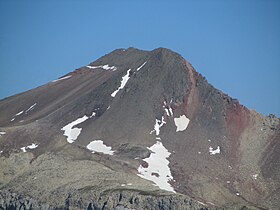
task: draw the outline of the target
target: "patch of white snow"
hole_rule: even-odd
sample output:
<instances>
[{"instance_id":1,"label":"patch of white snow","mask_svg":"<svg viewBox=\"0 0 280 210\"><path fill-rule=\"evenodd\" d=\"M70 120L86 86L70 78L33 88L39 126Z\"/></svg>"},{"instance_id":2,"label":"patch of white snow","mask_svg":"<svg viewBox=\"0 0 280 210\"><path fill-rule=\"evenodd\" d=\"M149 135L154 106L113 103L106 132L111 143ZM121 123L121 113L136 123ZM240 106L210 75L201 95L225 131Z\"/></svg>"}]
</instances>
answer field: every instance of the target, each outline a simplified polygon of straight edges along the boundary
<instances>
[{"instance_id":1,"label":"patch of white snow","mask_svg":"<svg viewBox=\"0 0 280 210\"><path fill-rule=\"evenodd\" d=\"M218 148L214 150L210 145L209 150L209 152L211 155L220 154L220 146L216 147Z\"/></svg>"},{"instance_id":2,"label":"patch of white snow","mask_svg":"<svg viewBox=\"0 0 280 210\"><path fill-rule=\"evenodd\" d=\"M196 201L200 204L206 206L206 204L200 201Z\"/></svg>"},{"instance_id":3,"label":"patch of white snow","mask_svg":"<svg viewBox=\"0 0 280 210\"><path fill-rule=\"evenodd\" d=\"M169 111L166 107L165 109L165 113L166 111L167 116L170 116Z\"/></svg>"},{"instance_id":4,"label":"patch of white snow","mask_svg":"<svg viewBox=\"0 0 280 210\"><path fill-rule=\"evenodd\" d=\"M108 146L105 145L102 140L95 140L93 141L92 141L87 145L87 149L91 150L93 154L94 153L97 152L106 154L111 155L115 154L114 153L114 151L112 151L112 147Z\"/></svg>"},{"instance_id":5,"label":"patch of white snow","mask_svg":"<svg viewBox=\"0 0 280 210\"><path fill-rule=\"evenodd\" d=\"M29 111L33 110L37 104L38 103L35 103L29 107L25 112L26 113Z\"/></svg>"},{"instance_id":6,"label":"patch of white snow","mask_svg":"<svg viewBox=\"0 0 280 210\"><path fill-rule=\"evenodd\" d=\"M78 118L78 119L68 124L61 129L62 131L63 129L64 133L63 135L67 136L67 141L68 143L72 143L77 139L80 134L82 130L82 128L72 128L75 126L83 122L89 118L88 116L84 115L82 118Z\"/></svg>"},{"instance_id":7,"label":"patch of white snow","mask_svg":"<svg viewBox=\"0 0 280 210\"><path fill-rule=\"evenodd\" d=\"M180 131L184 131L187 127L190 121L185 115L182 115L178 118L174 118L174 122L176 126L177 127L176 132Z\"/></svg>"},{"instance_id":8,"label":"patch of white snow","mask_svg":"<svg viewBox=\"0 0 280 210\"><path fill-rule=\"evenodd\" d=\"M126 74L126 75L123 76L122 79L120 87L111 94L112 98L113 96L114 98L119 91L120 90L124 88L130 77L129 76L131 69L129 69Z\"/></svg>"},{"instance_id":9,"label":"patch of white snow","mask_svg":"<svg viewBox=\"0 0 280 210\"><path fill-rule=\"evenodd\" d=\"M117 67L113 66L109 66L107 63L106 65L94 66L85 66L90 69L94 69L101 68L105 70L110 70L114 71L117 70Z\"/></svg>"},{"instance_id":10,"label":"patch of white snow","mask_svg":"<svg viewBox=\"0 0 280 210\"><path fill-rule=\"evenodd\" d=\"M4 135L7 133L5 131L1 131L0 133L0 137L2 135Z\"/></svg>"},{"instance_id":11,"label":"patch of white snow","mask_svg":"<svg viewBox=\"0 0 280 210\"><path fill-rule=\"evenodd\" d=\"M32 143L32 144L25 147L23 147L19 148L24 152L26 152L26 149L34 149L38 147L38 144Z\"/></svg>"},{"instance_id":12,"label":"patch of white snow","mask_svg":"<svg viewBox=\"0 0 280 210\"><path fill-rule=\"evenodd\" d=\"M137 71L139 71L147 62L148 61L144 62L141 66L137 68Z\"/></svg>"},{"instance_id":13,"label":"patch of white snow","mask_svg":"<svg viewBox=\"0 0 280 210\"><path fill-rule=\"evenodd\" d=\"M72 77L72 75L69 75L64 77L51 81L54 82L55 82L67 79Z\"/></svg>"},{"instance_id":14,"label":"patch of white snow","mask_svg":"<svg viewBox=\"0 0 280 210\"><path fill-rule=\"evenodd\" d=\"M171 115L172 117L173 115L173 111L171 107L169 107L169 111Z\"/></svg>"},{"instance_id":15,"label":"patch of white snow","mask_svg":"<svg viewBox=\"0 0 280 210\"><path fill-rule=\"evenodd\" d=\"M146 168L145 168L141 165L139 166L138 171L138 176L141 176L140 177L154 182L156 186L157 186L161 189L173 192L175 193L174 188L170 185L169 181L173 180L169 166L169 162L167 159L170 155L171 154L163 145L159 140L155 144L148 148L151 152L152 150L151 156L142 160L148 163L148 167Z\"/></svg>"},{"instance_id":16,"label":"patch of white snow","mask_svg":"<svg viewBox=\"0 0 280 210\"><path fill-rule=\"evenodd\" d=\"M165 124L167 123L164 121L164 118L163 115L161 120L156 119L156 122L154 126L154 130L153 129L150 133L151 135L154 131L156 133L156 135L157 137L160 133L160 128Z\"/></svg>"},{"instance_id":17,"label":"patch of white snow","mask_svg":"<svg viewBox=\"0 0 280 210\"><path fill-rule=\"evenodd\" d=\"M96 112L92 112L91 116L89 117L91 118L96 116Z\"/></svg>"},{"instance_id":18,"label":"patch of white snow","mask_svg":"<svg viewBox=\"0 0 280 210\"><path fill-rule=\"evenodd\" d=\"M22 111L18 112L18 113L13 116L16 116L21 115L24 111Z\"/></svg>"},{"instance_id":19,"label":"patch of white snow","mask_svg":"<svg viewBox=\"0 0 280 210\"><path fill-rule=\"evenodd\" d=\"M252 178L256 180L258 176L258 174L254 174L253 176L252 174Z\"/></svg>"}]
</instances>

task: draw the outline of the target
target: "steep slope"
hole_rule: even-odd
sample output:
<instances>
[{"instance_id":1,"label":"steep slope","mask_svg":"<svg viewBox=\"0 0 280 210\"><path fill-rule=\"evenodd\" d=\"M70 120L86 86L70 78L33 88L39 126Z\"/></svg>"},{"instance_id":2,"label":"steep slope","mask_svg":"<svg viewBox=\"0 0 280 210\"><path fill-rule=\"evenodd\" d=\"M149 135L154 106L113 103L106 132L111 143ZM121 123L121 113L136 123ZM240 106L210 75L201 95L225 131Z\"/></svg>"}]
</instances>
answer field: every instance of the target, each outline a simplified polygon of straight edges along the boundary
<instances>
[{"instance_id":1,"label":"steep slope","mask_svg":"<svg viewBox=\"0 0 280 210\"><path fill-rule=\"evenodd\" d=\"M47 205L57 203L52 207L64 205L69 195L73 195L76 203L79 197L86 200L82 207L88 206L91 197L96 208L116 208L119 204L126 208L145 209L198 209L206 206L232 208L247 206L252 208L275 209L280 206L279 199L280 161L279 119L273 116L265 117L239 104L239 102L211 86L187 61L178 54L163 48L147 51L131 48L116 50L87 65L68 74L59 79L37 88L5 99L0 101L0 129L3 133L0 138L1 166L0 186L2 190L30 196ZM120 191L125 191L126 197L133 196L141 200L140 204L121 202ZM103 193L111 202L107 205L99 196ZM194 198L195 205L182 200L190 199L182 195ZM164 203L168 200L169 204L152 206L159 202L160 197ZM144 196L140 198L138 193L153 196L152 200ZM202 201L204 205L195 201Z\"/></svg>"}]
</instances>

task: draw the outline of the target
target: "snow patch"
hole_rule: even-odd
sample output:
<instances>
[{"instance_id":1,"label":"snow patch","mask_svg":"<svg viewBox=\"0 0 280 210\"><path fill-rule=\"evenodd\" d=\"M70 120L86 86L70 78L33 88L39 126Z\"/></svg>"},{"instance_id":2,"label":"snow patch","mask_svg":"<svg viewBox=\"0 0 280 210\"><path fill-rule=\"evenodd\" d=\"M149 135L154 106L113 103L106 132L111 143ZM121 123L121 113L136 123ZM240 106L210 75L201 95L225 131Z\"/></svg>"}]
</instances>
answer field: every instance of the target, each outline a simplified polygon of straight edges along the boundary
<instances>
[{"instance_id":1,"label":"snow patch","mask_svg":"<svg viewBox=\"0 0 280 210\"><path fill-rule=\"evenodd\" d=\"M253 177L252 178L256 180L259 174L255 174L251 176Z\"/></svg>"},{"instance_id":2,"label":"snow patch","mask_svg":"<svg viewBox=\"0 0 280 210\"><path fill-rule=\"evenodd\" d=\"M76 120L68 124L61 129L62 131L63 129L64 133L63 135L67 136L67 141L68 143L72 143L77 139L80 134L82 130L82 128L72 128L75 126L85 121L89 118L88 116L84 115L83 117L79 118Z\"/></svg>"},{"instance_id":3,"label":"snow patch","mask_svg":"<svg viewBox=\"0 0 280 210\"><path fill-rule=\"evenodd\" d=\"M200 204L206 206L206 204L200 201L196 201Z\"/></svg>"},{"instance_id":4,"label":"snow patch","mask_svg":"<svg viewBox=\"0 0 280 210\"><path fill-rule=\"evenodd\" d=\"M18 113L13 116L16 116L21 115L24 111L22 111L18 112Z\"/></svg>"},{"instance_id":5,"label":"snow patch","mask_svg":"<svg viewBox=\"0 0 280 210\"><path fill-rule=\"evenodd\" d=\"M4 135L7 133L5 131L1 131L0 133L0 137L2 135Z\"/></svg>"},{"instance_id":6,"label":"snow patch","mask_svg":"<svg viewBox=\"0 0 280 210\"><path fill-rule=\"evenodd\" d=\"M164 118L163 115L161 120L156 119L156 122L154 126L154 130L153 129L150 133L151 135L154 131L156 133L156 136L159 136L160 132L160 128L165 124L167 123L164 121Z\"/></svg>"},{"instance_id":7,"label":"snow patch","mask_svg":"<svg viewBox=\"0 0 280 210\"><path fill-rule=\"evenodd\" d=\"M166 101L164 101L164 106L163 107L168 117L169 116L173 116L173 111L171 107L168 107Z\"/></svg>"},{"instance_id":8,"label":"snow patch","mask_svg":"<svg viewBox=\"0 0 280 210\"><path fill-rule=\"evenodd\" d=\"M176 132L180 131L184 131L187 127L190 121L185 115L182 115L178 118L174 118L174 122L176 126L177 127Z\"/></svg>"},{"instance_id":9,"label":"snow patch","mask_svg":"<svg viewBox=\"0 0 280 210\"><path fill-rule=\"evenodd\" d=\"M139 166L137 175L144 179L146 179L154 182L156 186L157 186L161 189L169 191L176 193L173 188L170 184L169 181L173 180L169 166L169 162L167 159L170 155L171 154L163 145L159 140L155 144L150 147L146 147L152 152L150 156L150 157L143 159L143 161L147 162L149 167L145 168L141 165Z\"/></svg>"},{"instance_id":10,"label":"snow patch","mask_svg":"<svg viewBox=\"0 0 280 210\"><path fill-rule=\"evenodd\" d=\"M144 62L141 66L137 68L137 71L139 71L147 62L148 61Z\"/></svg>"},{"instance_id":11,"label":"snow patch","mask_svg":"<svg viewBox=\"0 0 280 210\"><path fill-rule=\"evenodd\" d=\"M213 147L210 146L209 148L209 152L211 155L220 154L220 146L216 147L218 148L214 150Z\"/></svg>"},{"instance_id":12,"label":"snow patch","mask_svg":"<svg viewBox=\"0 0 280 210\"><path fill-rule=\"evenodd\" d=\"M96 116L96 112L92 112L91 116L89 117L91 118Z\"/></svg>"},{"instance_id":13,"label":"snow patch","mask_svg":"<svg viewBox=\"0 0 280 210\"><path fill-rule=\"evenodd\" d=\"M90 69L94 69L101 68L105 70L110 70L114 71L117 70L117 67L113 66L109 66L107 63L106 65L94 66L85 66Z\"/></svg>"},{"instance_id":14,"label":"snow patch","mask_svg":"<svg viewBox=\"0 0 280 210\"><path fill-rule=\"evenodd\" d=\"M67 79L73 76L71 75L69 75L64 77L51 81L54 82L55 82Z\"/></svg>"},{"instance_id":15,"label":"snow patch","mask_svg":"<svg viewBox=\"0 0 280 210\"><path fill-rule=\"evenodd\" d=\"M113 155L114 151L112 151L112 147L108 146L105 145L102 140L93 140L95 141L91 141L87 146L87 149L91 150L93 154L94 153L97 152L106 154L111 155Z\"/></svg>"},{"instance_id":16,"label":"snow patch","mask_svg":"<svg viewBox=\"0 0 280 210\"><path fill-rule=\"evenodd\" d=\"M29 111L33 110L37 104L38 103L35 103L29 107L25 112L26 113Z\"/></svg>"},{"instance_id":17,"label":"snow patch","mask_svg":"<svg viewBox=\"0 0 280 210\"><path fill-rule=\"evenodd\" d=\"M129 76L131 69L129 69L126 74L126 75L123 76L122 79L120 87L111 94L112 98L113 96L114 98L119 91L120 90L124 88L130 77Z\"/></svg>"},{"instance_id":18,"label":"snow patch","mask_svg":"<svg viewBox=\"0 0 280 210\"><path fill-rule=\"evenodd\" d=\"M169 115L170 117L169 111L166 107L165 109L164 109L168 117Z\"/></svg>"},{"instance_id":19,"label":"snow patch","mask_svg":"<svg viewBox=\"0 0 280 210\"><path fill-rule=\"evenodd\" d=\"M23 147L19 148L24 152L26 152L26 149L34 149L38 147L38 144L32 143L32 144L25 147Z\"/></svg>"},{"instance_id":20,"label":"snow patch","mask_svg":"<svg viewBox=\"0 0 280 210\"><path fill-rule=\"evenodd\" d=\"M173 115L173 111L171 107L169 107L169 111L171 115L172 117Z\"/></svg>"}]
</instances>

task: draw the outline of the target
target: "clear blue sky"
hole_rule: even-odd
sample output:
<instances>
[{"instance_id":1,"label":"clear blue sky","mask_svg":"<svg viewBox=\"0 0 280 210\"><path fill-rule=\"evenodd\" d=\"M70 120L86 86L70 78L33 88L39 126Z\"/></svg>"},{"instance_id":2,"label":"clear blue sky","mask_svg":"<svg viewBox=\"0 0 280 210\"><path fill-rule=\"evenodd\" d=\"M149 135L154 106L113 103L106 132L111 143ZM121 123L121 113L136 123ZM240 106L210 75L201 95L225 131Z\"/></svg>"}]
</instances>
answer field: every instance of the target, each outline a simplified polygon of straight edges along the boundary
<instances>
[{"instance_id":1,"label":"clear blue sky","mask_svg":"<svg viewBox=\"0 0 280 210\"><path fill-rule=\"evenodd\" d=\"M159 47L169 48L179 53L189 61L212 84L217 88L237 99L248 108L254 109L266 115L272 112L280 117L280 0L273 0L200 0L186 1L142 0L124 0L82 1L66 0L30 1L0 0L0 99L38 86L48 82L94 60L107 53L117 48L126 48L131 46L142 49L149 50Z\"/></svg>"}]
</instances>

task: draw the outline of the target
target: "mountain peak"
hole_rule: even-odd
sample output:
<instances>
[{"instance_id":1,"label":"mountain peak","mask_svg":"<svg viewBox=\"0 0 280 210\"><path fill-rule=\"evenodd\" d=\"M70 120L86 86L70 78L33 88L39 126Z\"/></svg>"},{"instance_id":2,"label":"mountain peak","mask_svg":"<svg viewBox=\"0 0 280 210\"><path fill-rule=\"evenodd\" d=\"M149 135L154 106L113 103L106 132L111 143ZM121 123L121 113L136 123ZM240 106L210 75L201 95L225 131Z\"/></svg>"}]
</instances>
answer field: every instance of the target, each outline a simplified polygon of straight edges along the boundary
<instances>
[{"instance_id":1,"label":"mountain peak","mask_svg":"<svg viewBox=\"0 0 280 210\"><path fill-rule=\"evenodd\" d=\"M279 171L280 147L279 138L280 132L279 119L274 117L264 117L244 107L236 100L216 89L202 76L180 55L166 48L158 48L151 51L145 51L134 48L116 50L56 80L34 89L0 101L0 159L0 168L4 172L0 182L1 189L9 189L20 194L29 195L42 202L41 195L47 195L46 202L51 203L57 194L64 206L65 200L64 195L73 195L73 203L78 203L76 195L83 194L83 200L90 202L90 195L97 195L96 200L91 202L100 209L103 205L111 209L123 199L123 189L132 193L125 195L145 202L140 206L128 200L126 204L135 209L142 209L148 206L152 209L159 209L147 201L146 197L139 197L139 193L151 195L156 203L159 196L163 195L164 199L182 202L181 194L187 201L192 197L198 209L204 206L226 207L249 206L273 209L280 204L275 192L279 187ZM98 203L103 192L115 204ZM15 159L24 164L24 169L16 170L13 165ZM51 186L42 185L40 180L48 180ZM111 194L107 192L117 192L117 196ZM11 178L10 171L15 174ZM183 206L175 204L179 209ZM33 180L29 174L34 174ZM98 177L93 179L92 174Z\"/></svg>"}]
</instances>

